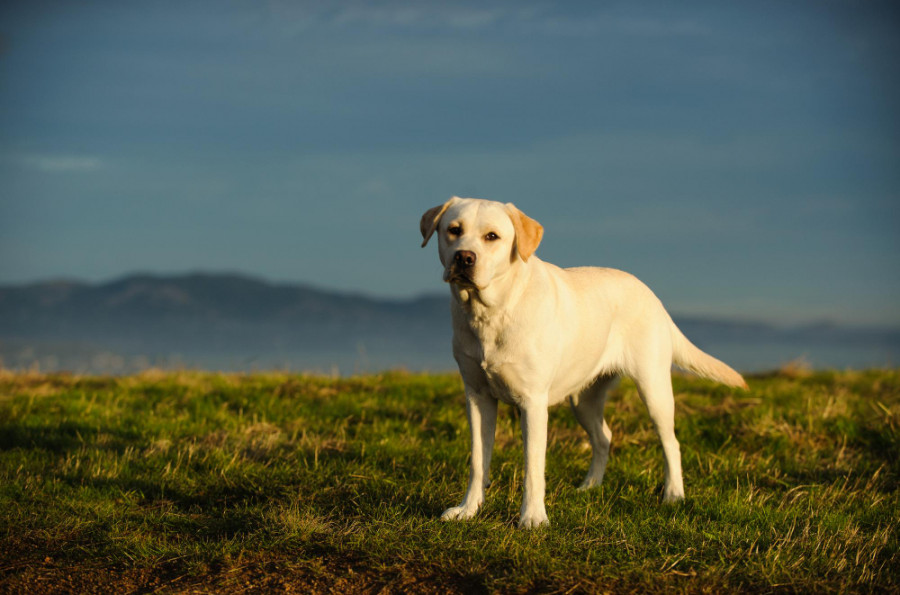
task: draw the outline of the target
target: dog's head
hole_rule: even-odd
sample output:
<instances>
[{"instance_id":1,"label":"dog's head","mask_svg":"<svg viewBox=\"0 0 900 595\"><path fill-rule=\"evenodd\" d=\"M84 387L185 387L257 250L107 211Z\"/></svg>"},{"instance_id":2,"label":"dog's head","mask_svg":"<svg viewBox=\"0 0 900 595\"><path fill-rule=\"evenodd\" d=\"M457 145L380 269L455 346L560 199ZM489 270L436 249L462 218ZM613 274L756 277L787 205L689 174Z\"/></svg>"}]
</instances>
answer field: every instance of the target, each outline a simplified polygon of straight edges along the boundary
<instances>
[{"instance_id":1,"label":"dog's head","mask_svg":"<svg viewBox=\"0 0 900 595\"><path fill-rule=\"evenodd\" d=\"M438 233L440 259L444 267L443 281L456 284L463 288L483 290L496 278L501 276L520 260L526 263L539 245L543 232L541 225L521 212L511 203L453 197L444 204L432 208L425 212L420 223L424 248L433 234Z\"/></svg>"}]
</instances>

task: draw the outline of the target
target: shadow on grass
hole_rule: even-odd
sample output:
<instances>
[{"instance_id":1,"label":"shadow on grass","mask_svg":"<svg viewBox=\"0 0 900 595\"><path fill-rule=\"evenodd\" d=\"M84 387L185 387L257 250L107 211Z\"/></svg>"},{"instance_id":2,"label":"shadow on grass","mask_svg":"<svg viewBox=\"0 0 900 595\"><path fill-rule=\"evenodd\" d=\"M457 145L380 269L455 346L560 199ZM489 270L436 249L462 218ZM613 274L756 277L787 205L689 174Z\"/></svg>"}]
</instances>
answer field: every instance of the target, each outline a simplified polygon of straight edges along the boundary
<instances>
[{"instance_id":1,"label":"shadow on grass","mask_svg":"<svg viewBox=\"0 0 900 595\"><path fill-rule=\"evenodd\" d=\"M94 451L121 454L147 447L145 438L133 431L68 422L35 426L5 424L0 427L0 451L20 450L49 452L60 464L46 466L40 475L45 479L66 486L68 490L89 490L97 495L73 494L74 501L90 506L101 500L121 502L123 511L152 512L157 509L174 513L164 518L168 530L181 534L220 539L257 531L265 524L265 512L276 507L297 506L331 519L358 519L393 516L395 521L436 519L449 504L444 495L425 488L433 480L416 474L379 474L375 477L356 475L350 470L372 462L354 450L326 449L317 455L321 471L311 473L298 467L296 471L272 468L252 462L245 467L238 466L232 474L219 473L215 468L190 470L186 473L170 474L166 467L176 463L174 457L136 457L123 464L116 477L92 476L92 470L84 465L75 468L61 463L68 455ZM247 454L238 448L234 454Z\"/></svg>"},{"instance_id":2,"label":"shadow on grass","mask_svg":"<svg viewBox=\"0 0 900 595\"><path fill-rule=\"evenodd\" d=\"M77 450L84 447L101 450L123 451L130 446L136 446L140 439L140 435L134 431L112 428L107 429L69 421L64 421L54 425L45 424L36 426L16 424L0 424L0 452L16 449L37 449L57 453L64 453Z\"/></svg>"}]
</instances>

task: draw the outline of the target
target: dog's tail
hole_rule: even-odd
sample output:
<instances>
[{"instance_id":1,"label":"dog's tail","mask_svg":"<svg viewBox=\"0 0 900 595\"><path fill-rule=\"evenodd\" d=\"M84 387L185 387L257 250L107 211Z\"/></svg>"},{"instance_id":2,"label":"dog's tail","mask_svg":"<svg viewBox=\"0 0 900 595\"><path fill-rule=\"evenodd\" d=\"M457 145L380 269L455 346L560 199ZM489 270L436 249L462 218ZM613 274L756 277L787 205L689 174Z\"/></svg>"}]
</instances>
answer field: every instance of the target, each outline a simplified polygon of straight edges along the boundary
<instances>
[{"instance_id":1,"label":"dog's tail","mask_svg":"<svg viewBox=\"0 0 900 595\"><path fill-rule=\"evenodd\" d=\"M729 386L748 389L746 382L740 374L726 364L702 351L689 341L675 324L671 321L671 331L673 343L673 361L679 367L703 377L720 382Z\"/></svg>"}]
</instances>

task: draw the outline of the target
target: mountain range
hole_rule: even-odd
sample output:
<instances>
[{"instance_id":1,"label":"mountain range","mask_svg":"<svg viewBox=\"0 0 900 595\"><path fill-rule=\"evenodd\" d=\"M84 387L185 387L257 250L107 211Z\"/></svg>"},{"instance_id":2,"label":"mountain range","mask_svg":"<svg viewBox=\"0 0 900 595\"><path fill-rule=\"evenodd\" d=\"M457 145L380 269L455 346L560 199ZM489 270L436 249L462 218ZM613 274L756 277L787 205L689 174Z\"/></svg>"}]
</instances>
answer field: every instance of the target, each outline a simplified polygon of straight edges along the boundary
<instances>
[{"instance_id":1,"label":"mountain range","mask_svg":"<svg viewBox=\"0 0 900 595\"><path fill-rule=\"evenodd\" d=\"M22 285L0 286L0 357L4 366L11 368L37 367L92 372L128 372L151 366L179 366L238 370L273 367L306 370L370 371L395 367L440 370L454 369L450 348L449 295L429 295L406 299L382 299L363 295L324 290L307 285L275 283L243 275L198 273L178 276L132 275L108 282L51 281ZM852 352L854 346L888 360L864 365L894 364L900 351L900 329L852 329L826 323L789 329L766 323L674 316L679 326L701 349L733 347L742 353L749 345L776 346L789 357L793 348L799 357L829 344ZM748 362L743 367L760 367Z\"/></svg>"}]
</instances>

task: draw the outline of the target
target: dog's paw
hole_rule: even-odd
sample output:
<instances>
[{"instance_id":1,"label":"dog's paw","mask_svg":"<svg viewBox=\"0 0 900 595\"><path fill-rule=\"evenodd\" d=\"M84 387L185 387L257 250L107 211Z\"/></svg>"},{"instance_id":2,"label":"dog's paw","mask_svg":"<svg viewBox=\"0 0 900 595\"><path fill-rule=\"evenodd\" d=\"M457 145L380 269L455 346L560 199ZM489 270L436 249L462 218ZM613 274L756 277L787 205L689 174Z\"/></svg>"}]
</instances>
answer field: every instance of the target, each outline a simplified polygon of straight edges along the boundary
<instances>
[{"instance_id":1,"label":"dog's paw","mask_svg":"<svg viewBox=\"0 0 900 595\"><path fill-rule=\"evenodd\" d=\"M449 508L442 513L440 518L444 521L457 520L461 521L473 518L477 512L477 507L472 508L464 505Z\"/></svg>"},{"instance_id":2,"label":"dog's paw","mask_svg":"<svg viewBox=\"0 0 900 595\"><path fill-rule=\"evenodd\" d=\"M672 505L680 503L684 501L684 493L677 494L664 493L662 500L662 504L668 504Z\"/></svg>"},{"instance_id":3,"label":"dog's paw","mask_svg":"<svg viewBox=\"0 0 900 595\"><path fill-rule=\"evenodd\" d=\"M579 486L577 489L580 491L591 490L589 489L600 487L602 484L602 479L590 478L585 478L583 482Z\"/></svg>"},{"instance_id":4,"label":"dog's paw","mask_svg":"<svg viewBox=\"0 0 900 595\"><path fill-rule=\"evenodd\" d=\"M671 486L658 483L654 491L659 503L668 505L677 504L684 501L685 497L683 487L677 486Z\"/></svg>"},{"instance_id":5,"label":"dog's paw","mask_svg":"<svg viewBox=\"0 0 900 595\"><path fill-rule=\"evenodd\" d=\"M524 529L532 529L545 526L549 526L549 520L545 510L541 510L537 511L522 512L519 522L519 528Z\"/></svg>"}]
</instances>

